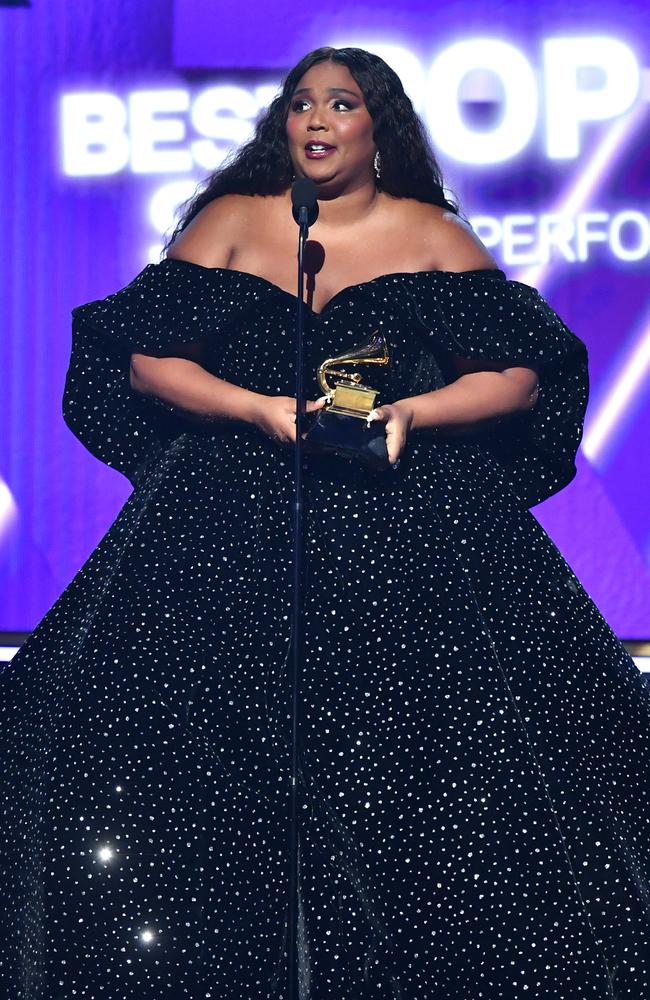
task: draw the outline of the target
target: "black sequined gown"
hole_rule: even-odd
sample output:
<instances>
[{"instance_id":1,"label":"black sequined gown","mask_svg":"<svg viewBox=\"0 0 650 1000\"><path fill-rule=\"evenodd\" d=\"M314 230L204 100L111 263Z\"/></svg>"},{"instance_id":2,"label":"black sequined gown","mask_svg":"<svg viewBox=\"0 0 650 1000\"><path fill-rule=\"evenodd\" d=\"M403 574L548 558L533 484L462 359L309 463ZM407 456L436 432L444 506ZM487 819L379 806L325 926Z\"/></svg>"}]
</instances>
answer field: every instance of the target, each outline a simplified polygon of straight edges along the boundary
<instances>
[{"instance_id":1,"label":"black sequined gown","mask_svg":"<svg viewBox=\"0 0 650 1000\"><path fill-rule=\"evenodd\" d=\"M311 320L307 369L310 399L321 394L313 377L318 362L356 345L381 325L391 347L393 366L382 377L380 402L425 392L449 382L448 354L538 366L542 391L536 408L472 437L412 435L398 470L378 473L335 456L305 458L307 586L300 795L300 968L302 1000L647 1000L650 995L650 695L637 669L529 508L571 481L588 391L586 350L535 291L496 272L432 272L388 274L342 290ZM145 268L125 290L74 310L73 350L64 399L65 420L93 453L131 478L134 490L102 541L2 675L0 684L5 812L1 983L8 1000L273 1000L287 996L283 977L289 767L287 657L290 643L292 464L291 451L243 424L191 425L170 407L129 391L129 353L200 340L209 346L208 367L223 378L261 393L293 395L293 296L257 275L169 260Z\"/></svg>"}]
</instances>

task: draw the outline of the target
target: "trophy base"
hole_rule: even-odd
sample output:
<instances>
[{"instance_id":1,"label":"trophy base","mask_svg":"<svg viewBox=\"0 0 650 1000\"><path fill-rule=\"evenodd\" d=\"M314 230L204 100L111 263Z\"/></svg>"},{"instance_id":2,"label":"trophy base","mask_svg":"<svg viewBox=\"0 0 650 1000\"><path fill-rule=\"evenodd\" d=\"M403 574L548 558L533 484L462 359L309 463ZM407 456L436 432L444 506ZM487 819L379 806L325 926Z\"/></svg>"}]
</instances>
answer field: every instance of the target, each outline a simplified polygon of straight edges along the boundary
<instances>
[{"instance_id":1,"label":"trophy base","mask_svg":"<svg viewBox=\"0 0 650 1000\"><path fill-rule=\"evenodd\" d=\"M320 409L312 426L306 431L304 439L309 451L333 453L362 462L376 469L386 470L390 468L386 444L385 425L375 420L369 424L365 418Z\"/></svg>"}]
</instances>

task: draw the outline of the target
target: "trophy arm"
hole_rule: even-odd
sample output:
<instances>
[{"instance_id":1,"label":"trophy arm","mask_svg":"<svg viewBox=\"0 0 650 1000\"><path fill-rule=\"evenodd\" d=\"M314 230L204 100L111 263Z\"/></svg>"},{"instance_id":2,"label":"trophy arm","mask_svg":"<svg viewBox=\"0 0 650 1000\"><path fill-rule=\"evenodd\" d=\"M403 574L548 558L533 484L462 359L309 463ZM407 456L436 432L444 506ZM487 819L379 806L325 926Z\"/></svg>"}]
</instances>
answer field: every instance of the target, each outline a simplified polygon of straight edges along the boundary
<instances>
[{"instance_id":1,"label":"trophy arm","mask_svg":"<svg viewBox=\"0 0 650 1000\"><path fill-rule=\"evenodd\" d=\"M327 359L317 368L317 378L321 391L330 398L334 390L329 385L327 381L327 366L335 359Z\"/></svg>"},{"instance_id":2,"label":"trophy arm","mask_svg":"<svg viewBox=\"0 0 650 1000\"><path fill-rule=\"evenodd\" d=\"M328 375L339 375L357 382L361 381L361 375L349 375L343 372L333 370L333 366L349 364L354 365L363 364L361 365L374 364L385 365L389 364L390 356L387 342L383 333L377 329L373 334L370 340L345 354L324 360L317 370L317 379L324 394L331 398L335 388L329 385L327 379Z\"/></svg>"}]
</instances>

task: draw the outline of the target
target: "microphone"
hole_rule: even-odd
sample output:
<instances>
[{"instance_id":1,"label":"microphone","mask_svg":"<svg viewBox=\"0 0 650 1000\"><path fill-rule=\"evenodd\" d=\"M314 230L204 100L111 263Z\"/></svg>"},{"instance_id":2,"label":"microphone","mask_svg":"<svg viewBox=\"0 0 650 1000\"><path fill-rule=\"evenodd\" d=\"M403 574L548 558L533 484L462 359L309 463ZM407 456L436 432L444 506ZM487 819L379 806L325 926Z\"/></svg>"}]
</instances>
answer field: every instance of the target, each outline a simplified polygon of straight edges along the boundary
<instances>
[{"instance_id":1,"label":"microphone","mask_svg":"<svg viewBox=\"0 0 650 1000\"><path fill-rule=\"evenodd\" d=\"M297 179L293 184L291 193L292 203L292 211L294 219L298 225L304 224L308 227L314 224L318 217L319 211L317 196L317 187L314 181L306 177Z\"/></svg>"},{"instance_id":2,"label":"microphone","mask_svg":"<svg viewBox=\"0 0 650 1000\"><path fill-rule=\"evenodd\" d=\"M296 445L294 453L293 552L293 604L291 620L291 643L289 665L289 674L291 689L291 771L289 791L289 816L290 820L289 849L287 933L287 1000L298 1000L299 990L298 963L299 890L298 871L299 837L299 751L298 746L300 727L299 683L305 648L304 625L304 584L306 569L304 531L302 474L303 470L303 427L306 416L306 400L304 374L304 343L305 319L304 284L304 248L307 241L308 229L317 219L319 212L316 185L313 180L303 177L293 182L291 194L293 216L299 227L298 235L297 274L298 280L296 302L295 348Z\"/></svg>"}]
</instances>

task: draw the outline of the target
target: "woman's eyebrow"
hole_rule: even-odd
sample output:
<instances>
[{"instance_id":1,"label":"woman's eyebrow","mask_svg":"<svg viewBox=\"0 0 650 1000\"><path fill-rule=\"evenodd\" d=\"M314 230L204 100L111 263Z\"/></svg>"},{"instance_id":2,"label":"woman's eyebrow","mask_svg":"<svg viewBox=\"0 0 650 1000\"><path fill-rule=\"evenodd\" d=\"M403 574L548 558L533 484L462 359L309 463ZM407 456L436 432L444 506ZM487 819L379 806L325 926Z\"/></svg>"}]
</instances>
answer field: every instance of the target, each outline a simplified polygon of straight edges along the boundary
<instances>
[{"instance_id":1,"label":"woman's eyebrow","mask_svg":"<svg viewBox=\"0 0 650 1000\"><path fill-rule=\"evenodd\" d=\"M358 97L358 94L345 88L328 88L328 93L345 93L350 94L353 96ZM293 92L294 96L298 94L307 93L311 93L311 88L301 88Z\"/></svg>"}]
</instances>

